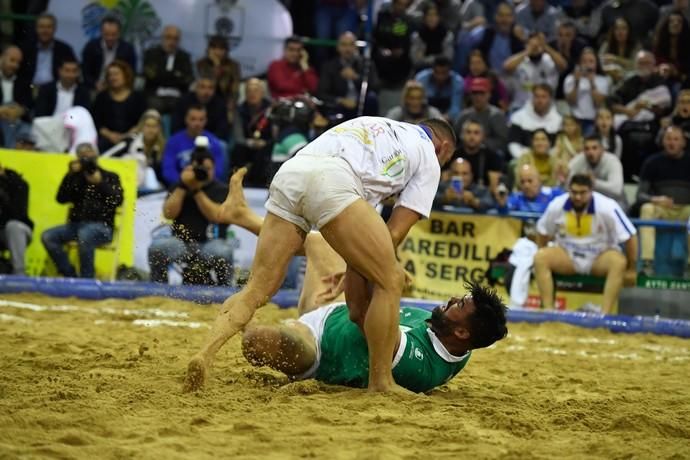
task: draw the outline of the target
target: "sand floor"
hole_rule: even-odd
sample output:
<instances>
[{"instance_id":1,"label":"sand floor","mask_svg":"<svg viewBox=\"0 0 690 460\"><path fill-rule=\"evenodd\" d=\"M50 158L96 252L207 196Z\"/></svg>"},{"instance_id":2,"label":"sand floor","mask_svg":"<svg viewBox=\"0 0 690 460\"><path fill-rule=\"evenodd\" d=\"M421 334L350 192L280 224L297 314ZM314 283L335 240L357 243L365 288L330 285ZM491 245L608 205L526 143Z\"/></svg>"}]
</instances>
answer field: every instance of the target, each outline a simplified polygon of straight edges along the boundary
<instances>
[{"instance_id":1,"label":"sand floor","mask_svg":"<svg viewBox=\"0 0 690 460\"><path fill-rule=\"evenodd\" d=\"M690 458L690 340L646 335L617 335L601 330L587 330L559 324L535 325L511 324L510 337L491 349L477 351L465 370L447 385L425 396L373 396L364 391L323 385L313 381L291 383L271 370L251 368L242 358L237 337L226 345L219 356L206 392L182 395L180 388L187 359L199 345L217 309L166 299L89 301L51 298L37 295L9 295L0 300L0 458L82 458L86 459L137 458L276 458L381 459L492 458L596 458L607 459ZM295 316L295 311L268 307L259 313L258 321L271 322ZM32 309L16 302L39 304L49 309Z\"/></svg>"}]
</instances>

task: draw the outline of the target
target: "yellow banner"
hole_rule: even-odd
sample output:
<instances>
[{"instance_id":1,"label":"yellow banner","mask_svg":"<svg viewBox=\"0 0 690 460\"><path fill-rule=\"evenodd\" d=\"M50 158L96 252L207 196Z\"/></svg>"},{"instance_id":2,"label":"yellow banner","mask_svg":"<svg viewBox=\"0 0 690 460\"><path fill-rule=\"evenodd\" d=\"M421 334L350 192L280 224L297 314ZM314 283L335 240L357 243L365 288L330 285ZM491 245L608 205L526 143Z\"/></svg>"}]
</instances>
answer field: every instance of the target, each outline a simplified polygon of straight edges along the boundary
<instances>
[{"instance_id":1,"label":"yellow banner","mask_svg":"<svg viewBox=\"0 0 690 460\"><path fill-rule=\"evenodd\" d=\"M19 173L29 185L29 216L35 223L32 242L27 249L26 258L27 274L35 276L44 275L55 275L56 271L41 242L41 234L45 229L67 223L69 205L57 204L56 197L59 186L68 169L68 163L76 157L66 154L39 153L0 149L0 164ZM118 263L131 266L133 262L134 232L134 216L137 193L136 164L135 160L99 159L99 165L104 169L118 174L124 191L124 203L116 218L116 226L119 230L119 246ZM96 250L96 277L107 280L112 274L114 251Z\"/></svg>"},{"instance_id":2,"label":"yellow banner","mask_svg":"<svg viewBox=\"0 0 690 460\"><path fill-rule=\"evenodd\" d=\"M522 223L517 219L492 216L433 212L429 219L421 221L414 226L398 250L398 254L406 270L414 276L413 286L405 294L413 297L429 299L444 299L462 294L464 282L483 282L490 261L505 248L511 248L520 235Z\"/></svg>"}]
</instances>

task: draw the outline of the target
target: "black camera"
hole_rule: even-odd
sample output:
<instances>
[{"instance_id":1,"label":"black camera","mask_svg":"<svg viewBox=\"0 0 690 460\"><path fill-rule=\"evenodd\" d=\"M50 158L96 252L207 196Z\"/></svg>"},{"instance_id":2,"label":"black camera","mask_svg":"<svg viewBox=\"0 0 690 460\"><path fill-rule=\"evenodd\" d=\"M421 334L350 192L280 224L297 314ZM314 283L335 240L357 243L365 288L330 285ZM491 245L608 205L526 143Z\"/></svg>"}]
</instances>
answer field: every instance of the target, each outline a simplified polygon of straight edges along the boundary
<instances>
[{"instance_id":1,"label":"black camera","mask_svg":"<svg viewBox=\"0 0 690 460\"><path fill-rule=\"evenodd\" d=\"M200 182L204 182L204 181L208 180L209 176L208 171L204 168L200 166L193 166L193 170L195 177L196 180Z\"/></svg>"},{"instance_id":2,"label":"black camera","mask_svg":"<svg viewBox=\"0 0 690 460\"><path fill-rule=\"evenodd\" d=\"M91 175L96 172L97 168L97 161L95 157L87 157L85 158L83 157L79 159L81 166L83 172L88 175Z\"/></svg>"}]
</instances>

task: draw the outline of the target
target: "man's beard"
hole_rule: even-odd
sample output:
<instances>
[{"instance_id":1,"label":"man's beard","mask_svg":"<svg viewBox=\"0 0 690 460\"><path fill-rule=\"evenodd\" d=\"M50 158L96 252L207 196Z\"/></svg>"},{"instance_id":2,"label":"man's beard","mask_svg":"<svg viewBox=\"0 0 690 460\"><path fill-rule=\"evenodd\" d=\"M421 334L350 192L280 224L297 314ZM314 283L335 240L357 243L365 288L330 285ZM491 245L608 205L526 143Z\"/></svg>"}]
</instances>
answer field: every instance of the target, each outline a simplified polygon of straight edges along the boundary
<instances>
[{"instance_id":1,"label":"man's beard","mask_svg":"<svg viewBox=\"0 0 690 460\"><path fill-rule=\"evenodd\" d=\"M452 331L452 326L450 322L446 317L444 312L441 306L436 306L432 311L431 317L426 320L427 323L432 331L438 336L444 336L449 335Z\"/></svg>"},{"instance_id":2,"label":"man's beard","mask_svg":"<svg viewBox=\"0 0 690 460\"><path fill-rule=\"evenodd\" d=\"M578 213L580 213L586 209L587 205L587 203L582 204L580 205L576 205L574 202L573 205L573 209Z\"/></svg>"}]
</instances>

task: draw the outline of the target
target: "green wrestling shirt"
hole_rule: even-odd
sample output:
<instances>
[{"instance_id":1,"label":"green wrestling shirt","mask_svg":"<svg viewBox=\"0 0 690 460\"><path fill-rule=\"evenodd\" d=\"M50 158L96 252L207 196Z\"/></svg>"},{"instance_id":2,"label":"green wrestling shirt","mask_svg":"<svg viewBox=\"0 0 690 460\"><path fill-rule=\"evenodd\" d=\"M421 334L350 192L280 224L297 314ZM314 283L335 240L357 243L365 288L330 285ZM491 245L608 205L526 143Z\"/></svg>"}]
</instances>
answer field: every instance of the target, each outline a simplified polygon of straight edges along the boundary
<instances>
[{"instance_id":1,"label":"green wrestling shirt","mask_svg":"<svg viewBox=\"0 0 690 460\"><path fill-rule=\"evenodd\" d=\"M426 392L448 381L463 369L470 357L471 351L459 357L449 353L441 342L427 326L426 320L431 317L431 312L418 308L403 307L400 311L400 325L401 335L400 344L393 361L393 375L396 383L414 392ZM350 321L347 306L343 304L329 309L320 339L320 362L313 377L322 382L363 388L367 386L369 371L368 350L366 341L357 325Z\"/></svg>"}]
</instances>

